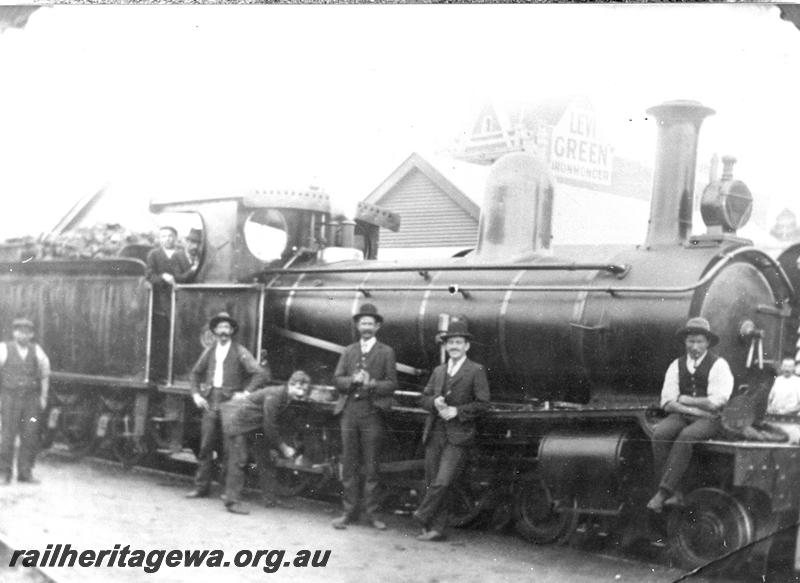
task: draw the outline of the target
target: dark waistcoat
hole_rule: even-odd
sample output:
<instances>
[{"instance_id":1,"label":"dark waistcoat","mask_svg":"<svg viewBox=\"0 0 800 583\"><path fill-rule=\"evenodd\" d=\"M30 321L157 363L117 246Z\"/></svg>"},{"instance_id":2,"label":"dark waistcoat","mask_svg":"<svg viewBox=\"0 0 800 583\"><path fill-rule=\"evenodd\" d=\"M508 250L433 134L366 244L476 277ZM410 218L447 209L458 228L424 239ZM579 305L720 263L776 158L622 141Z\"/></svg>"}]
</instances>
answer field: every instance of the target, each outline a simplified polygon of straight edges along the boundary
<instances>
[{"instance_id":1,"label":"dark waistcoat","mask_svg":"<svg viewBox=\"0 0 800 583\"><path fill-rule=\"evenodd\" d=\"M690 373L687 367L686 357L679 358L679 388L680 394L696 397L706 397L710 370L718 357L709 352L701 363L695 370L694 374Z\"/></svg>"},{"instance_id":2,"label":"dark waistcoat","mask_svg":"<svg viewBox=\"0 0 800 583\"><path fill-rule=\"evenodd\" d=\"M38 363L36 357L36 348L35 344L31 343L28 349L28 354L24 360L20 357L15 343L7 343L7 359L2 370L2 389L6 391L19 392L30 390L38 390L40 377Z\"/></svg>"}]
</instances>

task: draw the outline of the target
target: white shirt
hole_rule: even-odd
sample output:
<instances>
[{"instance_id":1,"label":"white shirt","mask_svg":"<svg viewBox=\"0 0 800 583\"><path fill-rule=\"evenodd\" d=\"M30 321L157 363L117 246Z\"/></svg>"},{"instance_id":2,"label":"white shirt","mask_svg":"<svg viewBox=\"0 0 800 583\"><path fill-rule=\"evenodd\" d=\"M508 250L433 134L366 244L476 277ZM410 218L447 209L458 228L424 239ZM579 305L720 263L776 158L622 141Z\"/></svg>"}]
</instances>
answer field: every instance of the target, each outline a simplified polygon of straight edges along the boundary
<instances>
[{"instance_id":1,"label":"white shirt","mask_svg":"<svg viewBox=\"0 0 800 583\"><path fill-rule=\"evenodd\" d=\"M729 399L733 389L734 379L727 362L722 358L717 358L709 372L707 392L707 398L717 407L723 406ZM679 385L679 358L673 361L666 371L661 396L661 407L663 408L667 403L677 401L680 394ZM687 356L685 357L688 370L692 374L709 353L707 352L696 361Z\"/></svg>"},{"instance_id":2,"label":"white shirt","mask_svg":"<svg viewBox=\"0 0 800 583\"><path fill-rule=\"evenodd\" d=\"M50 364L49 359L40 346L36 343L35 355L38 363L39 373L42 378L50 377ZM0 367L4 366L8 357L8 342L0 342ZM27 357L29 348L24 348L15 342L9 343L15 345L18 353L23 360Z\"/></svg>"},{"instance_id":3,"label":"white shirt","mask_svg":"<svg viewBox=\"0 0 800 583\"><path fill-rule=\"evenodd\" d=\"M447 374L451 377L455 375L460 369L462 365L466 359L466 355L457 360L458 361L450 360L448 362L448 370Z\"/></svg>"},{"instance_id":4,"label":"white shirt","mask_svg":"<svg viewBox=\"0 0 800 583\"><path fill-rule=\"evenodd\" d=\"M175 248L170 249L162 248L165 254L168 258L172 258L177 249Z\"/></svg>"},{"instance_id":5,"label":"white shirt","mask_svg":"<svg viewBox=\"0 0 800 583\"><path fill-rule=\"evenodd\" d=\"M800 408L800 377L793 375L787 378L782 375L776 378L772 387L769 397L767 413L772 414L796 414Z\"/></svg>"},{"instance_id":6,"label":"white shirt","mask_svg":"<svg viewBox=\"0 0 800 583\"><path fill-rule=\"evenodd\" d=\"M377 338L374 336L367 340L360 340L361 350L362 354L368 354L377 342Z\"/></svg>"},{"instance_id":7,"label":"white shirt","mask_svg":"<svg viewBox=\"0 0 800 583\"><path fill-rule=\"evenodd\" d=\"M223 363L230 349L231 343L230 341L224 345L217 343L215 350L215 367L213 379L213 386L219 388L223 387Z\"/></svg>"}]
</instances>

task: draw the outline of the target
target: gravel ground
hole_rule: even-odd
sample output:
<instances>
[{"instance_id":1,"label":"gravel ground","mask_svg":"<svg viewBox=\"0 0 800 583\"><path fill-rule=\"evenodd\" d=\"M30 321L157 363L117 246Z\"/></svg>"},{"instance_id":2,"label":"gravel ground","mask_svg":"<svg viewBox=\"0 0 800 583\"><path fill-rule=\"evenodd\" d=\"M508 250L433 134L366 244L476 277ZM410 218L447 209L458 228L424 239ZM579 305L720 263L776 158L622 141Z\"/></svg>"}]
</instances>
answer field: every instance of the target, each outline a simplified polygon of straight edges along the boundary
<instances>
[{"instance_id":1,"label":"gravel ground","mask_svg":"<svg viewBox=\"0 0 800 583\"><path fill-rule=\"evenodd\" d=\"M295 509L264 509L251 504L252 514L245 516L226 514L219 499L188 500L182 497L190 483L184 478L125 470L106 464L86 461L79 463L48 455L36 467L40 485L13 484L0 487L0 534L11 546L44 550L47 544L68 543L79 549L112 549L115 544L148 551L159 549L222 549L230 562L238 550L286 549L284 560L291 560L300 549L332 551L326 567L282 567L272 574L263 571L264 558L257 567L166 567L151 575L136 567L55 568L48 571L58 582L101 582L205 583L261 581L347 583L383 582L462 583L525 582L536 583L598 583L605 582L664 583L679 579L680 571L615 557L594 554L567 547L534 547L515 537L468 530L453 531L450 540L439 544L415 541L416 529L408 517L387 516L390 529L381 533L365 526L350 526L345 532L332 529L329 521L339 513L336 505L312 500L299 500ZM0 563L0 583L34 581L29 570L9 570L7 558Z\"/></svg>"}]
</instances>

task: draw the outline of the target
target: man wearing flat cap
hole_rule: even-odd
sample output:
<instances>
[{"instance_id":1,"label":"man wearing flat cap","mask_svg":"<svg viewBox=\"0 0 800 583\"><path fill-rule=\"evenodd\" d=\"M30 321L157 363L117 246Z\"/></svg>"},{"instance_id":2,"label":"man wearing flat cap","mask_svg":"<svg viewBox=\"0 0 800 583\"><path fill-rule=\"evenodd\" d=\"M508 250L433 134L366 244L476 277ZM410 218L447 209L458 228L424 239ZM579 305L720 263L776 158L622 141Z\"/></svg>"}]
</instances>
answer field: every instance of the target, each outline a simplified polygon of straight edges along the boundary
<instances>
[{"instance_id":1,"label":"man wearing flat cap","mask_svg":"<svg viewBox=\"0 0 800 583\"><path fill-rule=\"evenodd\" d=\"M447 332L441 336L449 358L448 362L435 368L423 392L421 406L429 412L423 432L423 443L425 447L425 471L426 491L423 499L412 517L423 526L423 531L416 539L424 541L444 541L449 514L448 509L450 490L464 467L476 434L476 418L488 408L490 397L488 382L483 367L467 358L471 337L466 318L461 316L452 318Z\"/></svg>"},{"instance_id":2,"label":"man wearing flat cap","mask_svg":"<svg viewBox=\"0 0 800 583\"><path fill-rule=\"evenodd\" d=\"M34 328L33 322L27 318L18 318L12 321L13 341L0 343L0 371L2 378L0 385L0 420L2 427L0 438L0 478L6 484L11 482L15 439L19 435L20 443L17 459L17 481L25 483L36 483L32 471L37 451L42 412L46 409L49 387L50 365L48 357L39 345L33 342Z\"/></svg>"},{"instance_id":3,"label":"man wearing flat cap","mask_svg":"<svg viewBox=\"0 0 800 583\"><path fill-rule=\"evenodd\" d=\"M333 521L332 526L340 530L358 520L361 506L361 474L364 473L363 502L365 514L371 526L382 531L387 525L377 517L379 504L378 493L378 459L384 430L383 413L391 408L397 383L395 354L393 349L377 340L376 335L384 319L373 304L365 303L353 317L359 340L346 348L339 361L334 374L336 388L340 395L333 412L341 417L343 505L345 514Z\"/></svg>"},{"instance_id":4,"label":"man wearing flat cap","mask_svg":"<svg viewBox=\"0 0 800 583\"><path fill-rule=\"evenodd\" d=\"M195 488L186 495L191 498L206 497L210 492L212 468L212 455L216 445L222 436L222 408L226 402L244 398L257 388L267 383L271 379L269 370L261 366L247 349L231 339L238 329L238 324L227 312L221 312L209 320L209 328L215 337L215 342L204 351L192 369L190 375L191 390L194 403L202 411L200 448L198 454L198 467L195 477Z\"/></svg>"},{"instance_id":5,"label":"man wearing flat cap","mask_svg":"<svg viewBox=\"0 0 800 583\"><path fill-rule=\"evenodd\" d=\"M722 429L720 412L729 399L733 389L734 379L727 362L708 350L719 342L718 336L712 332L708 320L701 317L693 317L677 332L676 337L685 347L685 355L673 361L667 369L661 395L661 406L669 415L656 425L652 439L655 471L661 478L657 492L647 504L647 508L655 512L661 512L665 506L680 505L682 501L682 494L678 488L691 460L694 442L714 438Z\"/></svg>"}]
</instances>

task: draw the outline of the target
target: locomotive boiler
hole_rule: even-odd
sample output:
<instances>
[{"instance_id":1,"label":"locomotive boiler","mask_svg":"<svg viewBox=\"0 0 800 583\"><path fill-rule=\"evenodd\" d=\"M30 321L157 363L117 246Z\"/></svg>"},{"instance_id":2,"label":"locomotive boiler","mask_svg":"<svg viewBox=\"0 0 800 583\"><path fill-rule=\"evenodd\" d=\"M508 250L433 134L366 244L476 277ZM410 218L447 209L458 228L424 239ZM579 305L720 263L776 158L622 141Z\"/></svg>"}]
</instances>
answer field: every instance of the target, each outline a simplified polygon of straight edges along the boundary
<instances>
[{"instance_id":1,"label":"locomotive boiler","mask_svg":"<svg viewBox=\"0 0 800 583\"><path fill-rule=\"evenodd\" d=\"M487 367L493 406L480 423L477 453L458 492L460 524L494 511L499 521L510 507L518 533L538 543L568 540L583 524L636 533L651 486L650 441L664 370L681 351L673 334L689 317L705 316L720 338L717 351L728 360L739 384L746 383L752 370L767 369L795 348L797 324L798 247L776 259L735 234L748 220L753 197L744 183L732 177L733 160L726 160L721 178L706 186L700 202L706 232L693 235L692 220L697 142L702 120L713 111L695 102L673 100L649 110L658 125L658 146L648 234L641 245L552 246L551 217L556 191L545 164L522 152L497 160L488 177L475 249L463 256L441 261L390 262L377 260L380 228L399 229L401 218L384 209L360 202L353 218L335 210L328 195L319 190L263 191L151 202L153 213L191 212L200 216L204 241L201 267L196 282L173 287L170 323L166 377L153 374L152 298L143 263L137 259L90 262L35 262L4 265L0 299L2 321L25 310L46 323L40 335L56 364L48 427L78 450L103 438L130 464L155 448L166 453L196 446L198 414L189 397L188 372L208 341L208 317L225 309L240 322L239 341L268 361L278 382L300 367L310 373L315 383L310 399L302 404L306 427L295 439L308 464L282 464L281 485L292 493L337 483L338 425L332 416L333 372L340 353L354 338L350 319L363 301L377 304L385 318L380 338L395 348L401 388L387 422L389 429L381 470L389 486L406 500L421 485L420 433L425 414L417 400L430 372L443 356L438 339L453 315L467 316L474 338L469 356ZM800 500L791 485L800 479L800 462L793 446L717 440L697 448L697 468L687 479L688 507L668 517L668 534L679 560L696 567L765 538L748 556L756 562L766 560L771 533L796 522Z\"/></svg>"}]
</instances>

